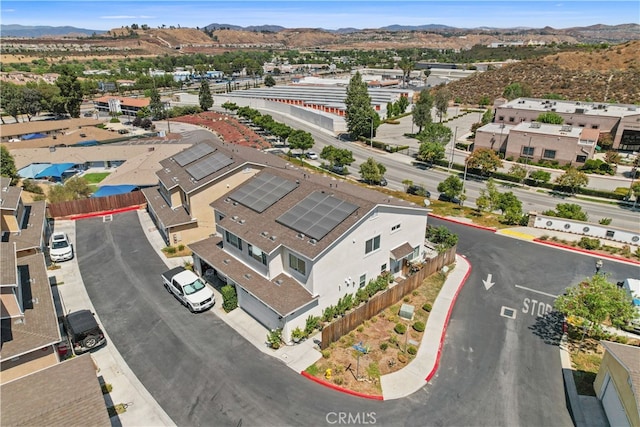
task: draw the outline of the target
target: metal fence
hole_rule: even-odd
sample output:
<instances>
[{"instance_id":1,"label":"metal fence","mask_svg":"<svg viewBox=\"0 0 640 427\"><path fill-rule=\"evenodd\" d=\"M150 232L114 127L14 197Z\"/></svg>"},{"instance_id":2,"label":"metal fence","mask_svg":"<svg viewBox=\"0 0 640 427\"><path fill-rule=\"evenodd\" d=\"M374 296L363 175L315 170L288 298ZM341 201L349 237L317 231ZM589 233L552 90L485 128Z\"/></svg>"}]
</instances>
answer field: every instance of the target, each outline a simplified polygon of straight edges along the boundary
<instances>
[{"instance_id":1,"label":"metal fence","mask_svg":"<svg viewBox=\"0 0 640 427\"><path fill-rule=\"evenodd\" d=\"M88 214L98 212L102 212L136 206L146 205L146 199L141 191L134 191L129 193L102 197L91 198L48 204L47 207L49 217L60 219L70 217L75 215Z\"/></svg>"},{"instance_id":2,"label":"metal fence","mask_svg":"<svg viewBox=\"0 0 640 427\"><path fill-rule=\"evenodd\" d=\"M390 306L396 303L423 283L424 279L442 269L445 265L449 265L455 261L456 247L454 247L434 258L430 259L425 262L420 270L407 277L399 283L392 287L374 296L367 302L348 313L343 317L337 319L323 328L320 348L324 349L334 342L354 329L365 321L371 318Z\"/></svg>"}]
</instances>

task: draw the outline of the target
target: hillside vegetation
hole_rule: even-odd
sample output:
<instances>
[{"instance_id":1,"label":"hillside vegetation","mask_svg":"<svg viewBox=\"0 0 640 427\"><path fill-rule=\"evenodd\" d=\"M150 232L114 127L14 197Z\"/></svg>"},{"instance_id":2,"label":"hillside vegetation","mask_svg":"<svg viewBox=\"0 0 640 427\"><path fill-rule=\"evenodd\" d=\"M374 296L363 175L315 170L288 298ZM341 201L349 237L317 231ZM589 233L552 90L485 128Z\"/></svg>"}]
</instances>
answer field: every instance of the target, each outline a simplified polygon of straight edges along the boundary
<instances>
[{"instance_id":1,"label":"hillside vegetation","mask_svg":"<svg viewBox=\"0 0 640 427\"><path fill-rule=\"evenodd\" d=\"M505 87L513 83L520 83L530 88L532 97L544 97L550 94L556 94L565 99L636 104L640 103L640 41L634 41L604 49L596 49L586 52L565 52L507 65L501 68L477 74L465 79L448 84L454 98L463 103L478 103L483 96L493 99L502 96Z\"/></svg>"}]
</instances>

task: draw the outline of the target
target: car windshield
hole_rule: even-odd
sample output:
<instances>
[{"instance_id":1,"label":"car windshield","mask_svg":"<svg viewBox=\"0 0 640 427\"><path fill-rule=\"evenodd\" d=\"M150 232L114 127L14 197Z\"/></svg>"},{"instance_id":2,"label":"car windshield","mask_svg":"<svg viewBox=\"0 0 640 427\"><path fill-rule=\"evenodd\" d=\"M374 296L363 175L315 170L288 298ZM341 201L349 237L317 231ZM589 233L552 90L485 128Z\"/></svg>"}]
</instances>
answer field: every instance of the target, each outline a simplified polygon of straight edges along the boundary
<instances>
[{"instance_id":1,"label":"car windshield","mask_svg":"<svg viewBox=\"0 0 640 427\"><path fill-rule=\"evenodd\" d=\"M185 286L184 285L184 289L185 295L190 295L204 288L205 284L199 279Z\"/></svg>"},{"instance_id":2,"label":"car windshield","mask_svg":"<svg viewBox=\"0 0 640 427\"><path fill-rule=\"evenodd\" d=\"M58 241L53 241L52 246L53 249L64 249L68 247L69 246L66 240L56 240Z\"/></svg>"}]
</instances>

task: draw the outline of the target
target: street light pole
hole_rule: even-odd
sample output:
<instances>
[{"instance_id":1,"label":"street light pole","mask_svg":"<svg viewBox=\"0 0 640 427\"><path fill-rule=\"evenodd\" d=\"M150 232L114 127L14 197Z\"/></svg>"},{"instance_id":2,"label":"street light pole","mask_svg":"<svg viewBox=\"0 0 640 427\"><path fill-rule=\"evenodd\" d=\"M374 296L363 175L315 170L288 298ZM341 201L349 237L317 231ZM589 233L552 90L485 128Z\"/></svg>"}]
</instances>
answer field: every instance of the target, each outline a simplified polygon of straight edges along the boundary
<instances>
[{"instance_id":1,"label":"street light pole","mask_svg":"<svg viewBox=\"0 0 640 427\"><path fill-rule=\"evenodd\" d=\"M375 117L371 116L371 126L370 141L370 145L372 149L373 147L373 141L374 123L374 118Z\"/></svg>"},{"instance_id":2,"label":"street light pole","mask_svg":"<svg viewBox=\"0 0 640 427\"><path fill-rule=\"evenodd\" d=\"M454 137L451 146L451 154L449 163L448 167L448 171L450 172L454 159L454 153L455 145L457 137L457 131L458 127L456 125L454 133Z\"/></svg>"}]
</instances>

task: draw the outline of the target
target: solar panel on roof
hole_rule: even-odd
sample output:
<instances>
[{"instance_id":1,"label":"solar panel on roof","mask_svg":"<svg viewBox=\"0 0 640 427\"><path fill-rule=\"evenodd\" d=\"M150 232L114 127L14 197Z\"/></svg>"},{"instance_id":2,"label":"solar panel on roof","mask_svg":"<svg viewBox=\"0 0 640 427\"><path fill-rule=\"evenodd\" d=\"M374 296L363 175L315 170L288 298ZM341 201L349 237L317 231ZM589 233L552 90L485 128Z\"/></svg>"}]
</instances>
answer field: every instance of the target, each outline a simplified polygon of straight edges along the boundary
<instances>
[{"instance_id":1,"label":"solar panel on roof","mask_svg":"<svg viewBox=\"0 0 640 427\"><path fill-rule=\"evenodd\" d=\"M196 180L199 180L222 169L223 168L233 163L233 160L222 153L217 153L200 160L186 167L186 171Z\"/></svg>"},{"instance_id":2,"label":"solar panel on roof","mask_svg":"<svg viewBox=\"0 0 640 427\"><path fill-rule=\"evenodd\" d=\"M215 151L215 148L206 143L202 143L191 147L184 151L178 153L173 157L176 162L182 167L199 159Z\"/></svg>"},{"instance_id":3,"label":"solar panel on roof","mask_svg":"<svg viewBox=\"0 0 640 427\"><path fill-rule=\"evenodd\" d=\"M229 196L233 200L259 213L261 213L290 192L298 185L293 182L285 179L268 173L263 173L256 176Z\"/></svg>"},{"instance_id":4,"label":"solar panel on roof","mask_svg":"<svg viewBox=\"0 0 640 427\"><path fill-rule=\"evenodd\" d=\"M356 210L358 206L322 192L316 191L308 196L279 217L276 221L294 230L309 236L317 240L321 239Z\"/></svg>"}]
</instances>

